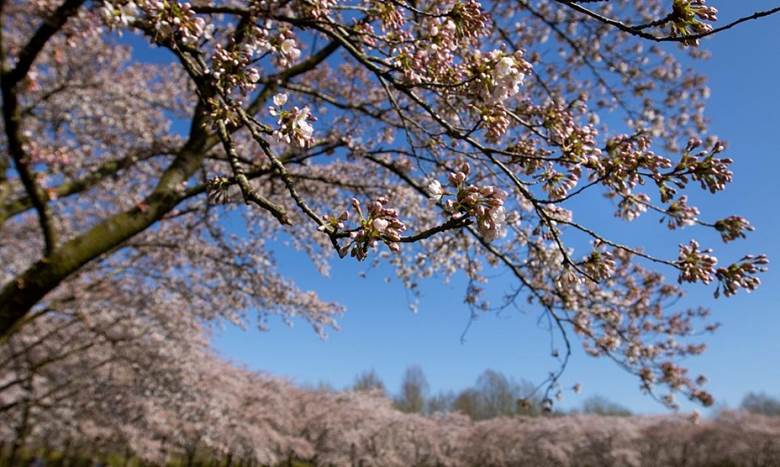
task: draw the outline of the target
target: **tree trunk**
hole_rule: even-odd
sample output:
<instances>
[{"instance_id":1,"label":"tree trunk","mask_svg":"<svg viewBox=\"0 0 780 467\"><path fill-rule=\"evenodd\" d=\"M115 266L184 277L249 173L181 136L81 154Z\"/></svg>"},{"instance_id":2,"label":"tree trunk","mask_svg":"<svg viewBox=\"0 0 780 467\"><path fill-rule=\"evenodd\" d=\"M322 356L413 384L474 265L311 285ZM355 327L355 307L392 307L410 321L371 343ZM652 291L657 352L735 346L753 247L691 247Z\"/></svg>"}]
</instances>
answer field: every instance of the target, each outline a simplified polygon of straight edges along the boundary
<instances>
[{"instance_id":1,"label":"tree trunk","mask_svg":"<svg viewBox=\"0 0 780 467\"><path fill-rule=\"evenodd\" d=\"M17 328L32 308L65 279L91 261L112 250L158 221L185 198L179 189L200 166L206 151L216 144L216 137L203 132L203 113L200 104L192 123L190 137L173 161L161 176L154 190L138 205L129 210L118 213L104 220L85 232L60 245L53 251L6 284L0 291L0 342L8 338Z\"/></svg>"}]
</instances>

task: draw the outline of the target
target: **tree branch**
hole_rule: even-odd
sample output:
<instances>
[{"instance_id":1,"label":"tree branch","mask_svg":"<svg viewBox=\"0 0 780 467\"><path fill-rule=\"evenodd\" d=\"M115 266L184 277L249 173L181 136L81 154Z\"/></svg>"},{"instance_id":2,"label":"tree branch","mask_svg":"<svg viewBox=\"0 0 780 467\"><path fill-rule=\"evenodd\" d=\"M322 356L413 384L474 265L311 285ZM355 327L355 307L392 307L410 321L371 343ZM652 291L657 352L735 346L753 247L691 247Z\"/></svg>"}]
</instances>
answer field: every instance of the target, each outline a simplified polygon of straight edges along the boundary
<instances>
[{"instance_id":1,"label":"tree branch","mask_svg":"<svg viewBox=\"0 0 780 467\"><path fill-rule=\"evenodd\" d=\"M1 78L0 88L2 89L3 105L2 109L8 149L15 168L33 206L37 212L44 239L44 256L49 256L55 248L58 241L54 218L48 203L48 197L44 190L37 183L35 174L28 164L29 160L25 153L20 118L18 102L14 85L12 80L7 79L7 75L3 74Z\"/></svg>"},{"instance_id":2,"label":"tree branch","mask_svg":"<svg viewBox=\"0 0 780 467\"><path fill-rule=\"evenodd\" d=\"M154 190L140 203L129 210L121 212L107 218L82 234L75 237L54 249L48 256L38 261L5 285L0 292L0 343L12 334L31 308L66 278L94 259L112 250L162 218L184 198L183 185L199 167L205 154L218 140L215 135L206 132L203 127L204 115L202 106L198 105L195 110L188 141L178 152L177 156L160 177Z\"/></svg>"},{"instance_id":3,"label":"tree branch","mask_svg":"<svg viewBox=\"0 0 780 467\"><path fill-rule=\"evenodd\" d=\"M2 70L0 70L0 83L3 99L3 116L7 138L8 149L19 177L37 212L45 243L44 256L50 255L56 246L58 241L54 218L48 204L48 197L41 187L37 184L35 172L28 166L29 162L25 154L21 126L21 117L16 90L17 84L25 78L36 58L51 37L62 28L70 16L74 15L85 0L66 0L36 31L30 40L19 52L15 67L10 70L5 70L5 49L0 52ZM0 42L0 48L4 45Z\"/></svg>"},{"instance_id":4,"label":"tree branch","mask_svg":"<svg viewBox=\"0 0 780 467\"><path fill-rule=\"evenodd\" d=\"M67 181L50 190L49 197L53 199L60 199L81 193L92 188L107 178L114 176L138 162L146 160L157 155L173 151L173 148L152 148L144 154L138 155L134 154L121 159L116 159L105 162L89 173L80 178ZM5 202L0 208L0 225L10 218L21 214L34 207L32 199L27 195Z\"/></svg>"},{"instance_id":5,"label":"tree branch","mask_svg":"<svg viewBox=\"0 0 780 467\"><path fill-rule=\"evenodd\" d=\"M246 204L253 203L268 211L283 225L292 225L284 208L276 204L264 197L252 188L246 175L240 163L224 121L220 119L218 122L218 134L221 140L236 181L240 188Z\"/></svg>"},{"instance_id":6,"label":"tree branch","mask_svg":"<svg viewBox=\"0 0 780 467\"><path fill-rule=\"evenodd\" d=\"M75 14L85 0L66 0L38 29L25 47L19 52L16 65L12 70L3 73L3 81L7 81L9 86L13 87L24 78L38 55L51 37L63 27L69 17Z\"/></svg>"},{"instance_id":7,"label":"tree branch","mask_svg":"<svg viewBox=\"0 0 780 467\"><path fill-rule=\"evenodd\" d=\"M576 2L568 0L555 0L558 2L601 22L615 27L630 34L646 39L657 42L686 42L693 41L725 31L745 22L758 19L775 14L780 12L780 7L776 7L769 10L755 12L751 15L740 18L725 25L714 29L710 31L696 34L676 36L659 36L643 31L649 27L648 25L633 26L612 18L605 16L578 4L583 2ZM665 22L669 21L665 18L658 23Z\"/></svg>"}]
</instances>

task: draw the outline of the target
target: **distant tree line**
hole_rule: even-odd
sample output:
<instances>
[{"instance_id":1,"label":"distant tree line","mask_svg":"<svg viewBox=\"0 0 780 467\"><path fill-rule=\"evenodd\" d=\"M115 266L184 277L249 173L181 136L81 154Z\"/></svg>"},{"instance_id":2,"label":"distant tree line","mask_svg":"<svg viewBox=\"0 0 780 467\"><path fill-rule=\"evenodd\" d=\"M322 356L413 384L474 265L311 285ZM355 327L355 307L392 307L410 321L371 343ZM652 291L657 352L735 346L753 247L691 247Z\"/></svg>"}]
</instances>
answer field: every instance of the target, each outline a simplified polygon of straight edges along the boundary
<instances>
[{"instance_id":1,"label":"distant tree line","mask_svg":"<svg viewBox=\"0 0 780 467\"><path fill-rule=\"evenodd\" d=\"M740 409L755 414L770 416L780 416L780 399L763 393L757 393L751 392L744 397L740 405Z\"/></svg>"},{"instance_id":2,"label":"distant tree line","mask_svg":"<svg viewBox=\"0 0 780 467\"><path fill-rule=\"evenodd\" d=\"M447 390L432 393L424 372L418 365L412 365L405 370L398 393L392 395L388 394L388 390L382 379L372 368L357 375L351 388L356 391L373 391L392 398L395 408L403 412L429 415L456 412L466 415L473 420L486 420L503 416L538 416L551 410L533 384L525 380L515 380L498 371L489 368L480 374L473 385L459 391ZM580 408L570 412L577 413L610 416L632 416L631 410L602 396L594 395L584 400ZM556 409L555 414L562 415L566 413Z\"/></svg>"},{"instance_id":3,"label":"distant tree line","mask_svg":"<svg viewBox=\"0 0 780 467\"><path fill-rule=\"evenodd\" d=\"M406 367L398 393L390 394L384 382L374 369L366 370L357 375L350 389L355 391L376 392L393 400L394 407L402 412L429 415L444 413L458 412L474 420L486 420L503 416L539 416L549 410L533 384L526 380L517 381L497 370L487 369L480 374L473 385L459 391L447 390L431 393L428 381L422 368L417 365ZM551 414L556 415L576 414L627 417L635 414L630 409L601 395L592 395L583 400L578 408L567 411L557 409ZM740 410L754 414L770 416L780 416L780 399L764 393L748 392L739 405Z\"/></svg>"}]
</instances>

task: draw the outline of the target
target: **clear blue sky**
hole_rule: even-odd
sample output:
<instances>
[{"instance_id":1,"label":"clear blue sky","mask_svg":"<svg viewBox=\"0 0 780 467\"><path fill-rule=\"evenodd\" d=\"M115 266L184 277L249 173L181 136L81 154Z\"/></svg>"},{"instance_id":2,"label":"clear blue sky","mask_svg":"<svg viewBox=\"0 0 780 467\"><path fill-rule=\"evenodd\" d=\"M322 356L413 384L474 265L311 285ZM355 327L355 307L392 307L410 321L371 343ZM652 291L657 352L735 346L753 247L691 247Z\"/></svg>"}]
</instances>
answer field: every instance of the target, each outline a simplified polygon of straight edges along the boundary
<instances>
[{"instance_id":1,"label":"clear blue sky","mask_svg":"<svg viewBox=\"0 0 780 467\"><path fill-rule=\"evenodd\" d=\"M423 366L433 390L466 388L486 367L498 370L517 379L541 380L557 366L549 354L549 334L537 325L535 310L525 314L514 311L482 316L471 328L463 344L460 339L470 312L462 302L464 284L461 277L448 284L426 281L417 315L410 312L404 290L396 280L384 281L392 272L382 269L369 271L367 279L358 275L367 268L352 261L334 261L331 277L321 278L303 256L280 250L278 258L282 272L297 280L301 287L314 289L324 298L342 303L349 309L340 321L342 330L321 341L303 321L290 328L275 320L269 333L229 327L215 336L214 343L222 354L248 367L290 377L300 384L316 384L323 381L340 388L351 383L356 373L373 367L392 391L398 388L403 369L412 363ZM733 260L747 252L767 253L774 262L780 261L778 206L780 202L778 144L780 133L780 53L777 42L780 16L745 24L705 42L714 58L693 65L710 79L712 97L707 112L713 132L728 140L736 179L727 191L714 197L693 197L706 219L712 219L735 213L749 218L757 229L749 238L724 249L715 236L688 229L681 235L656 235L664 229L652 219L609 232L616 238L642 243L650 252L675 253L678 242L695 236ZM763 286L753 295L741 293L732 299L713 300L710 288L692 288L688 302L710 307L723 327L708 341L710 348L704 356L689 361L692 371L710 376L710 387L720 402L736 405L746 391L763 391L780 396L780 314L777 309L780 287L780 276L770 264L770 272L762 276ZM590 395L602 394L639 412L660 412L664 408L639 392L637 381L607 360L593 359L577 351L563 380L564 385L583 382L584 395L567 397L562 407L574 406ZM775 6L773 1L714 1L724 21L753 11ZM580 207L577 216L593 225L604 219L615 225L609 205L605 201ZM508 278L498 278L493 285L498 296L505 291Z\"/></svg>"}]
</instances>

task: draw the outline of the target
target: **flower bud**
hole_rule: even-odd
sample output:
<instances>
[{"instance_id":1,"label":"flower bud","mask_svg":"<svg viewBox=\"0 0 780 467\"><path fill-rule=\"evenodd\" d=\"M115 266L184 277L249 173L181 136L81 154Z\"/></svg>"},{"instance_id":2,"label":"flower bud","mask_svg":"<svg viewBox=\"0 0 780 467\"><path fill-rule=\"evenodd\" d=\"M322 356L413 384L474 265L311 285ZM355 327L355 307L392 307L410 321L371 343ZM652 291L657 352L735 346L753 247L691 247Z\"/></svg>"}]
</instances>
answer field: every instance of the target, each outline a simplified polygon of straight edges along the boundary
<instances>
[{"instance_id":1,"label":"flower bud","mask_svg":"<svg viewBox=\"0 0 780 467\"><path fill-rule=\"evenodd\" d=\"M372 223L373 228L380 232L384 232L387 227L388 227L389 223L387 220L380 218L376 219L374 219Z\"/></svg>"}]
</instances>

